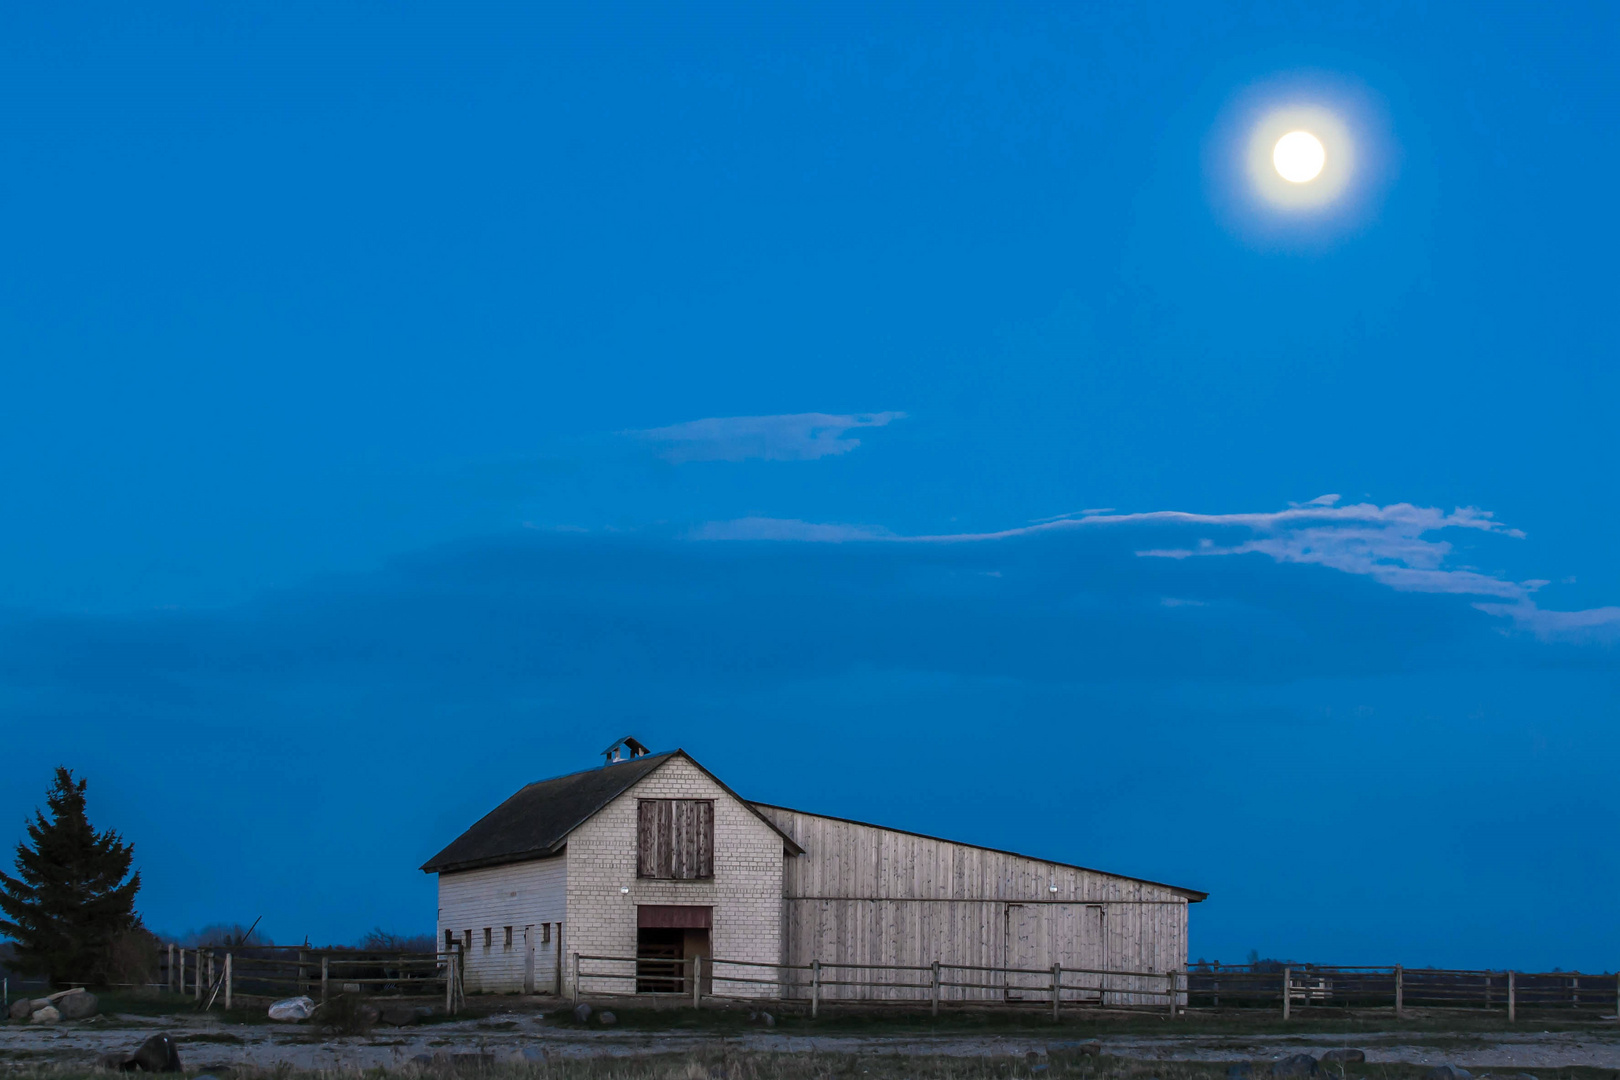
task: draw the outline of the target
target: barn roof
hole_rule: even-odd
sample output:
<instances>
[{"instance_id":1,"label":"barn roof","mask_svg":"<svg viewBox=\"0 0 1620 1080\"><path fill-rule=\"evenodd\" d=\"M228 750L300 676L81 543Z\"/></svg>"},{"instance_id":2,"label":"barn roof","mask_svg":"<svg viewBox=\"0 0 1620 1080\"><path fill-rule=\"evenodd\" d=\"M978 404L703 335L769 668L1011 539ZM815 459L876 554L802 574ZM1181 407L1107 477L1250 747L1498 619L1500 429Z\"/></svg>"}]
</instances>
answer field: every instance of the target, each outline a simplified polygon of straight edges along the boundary
<instances>
[{"instance_id":1,"label":"barn roof","mask_svg":"<svg viewBox=\"0 0 1620 1080\"><path fill-rule=\"evenodd\" d=\"M972 844L889 826L791 808L763 802L753 802L754 807L834 821L916 837L922 839L1001 854L1058 867L1106 876L1171 890L1187 897L1191 904L1207 900L1208 892L1148 879L1115 873L1084 866L1047 859L1018 852Z\"/></svg>"},{"instance_id":2,"label":"barn roof","mask_svg":"<svg viewBox=\"0 0 1620 1080\"><path fill-rule=\"evenodd\" d=\"M677 749L532 783L518 791L478 821L420 868L427 873L466 870L547 857L561 852L569 834L629 788L674 757L682 757L714 780L719 786L781 836L786 846L796 855L803 849L748 801L742 799L682 750Z\"/></svg>"}]
</instances>

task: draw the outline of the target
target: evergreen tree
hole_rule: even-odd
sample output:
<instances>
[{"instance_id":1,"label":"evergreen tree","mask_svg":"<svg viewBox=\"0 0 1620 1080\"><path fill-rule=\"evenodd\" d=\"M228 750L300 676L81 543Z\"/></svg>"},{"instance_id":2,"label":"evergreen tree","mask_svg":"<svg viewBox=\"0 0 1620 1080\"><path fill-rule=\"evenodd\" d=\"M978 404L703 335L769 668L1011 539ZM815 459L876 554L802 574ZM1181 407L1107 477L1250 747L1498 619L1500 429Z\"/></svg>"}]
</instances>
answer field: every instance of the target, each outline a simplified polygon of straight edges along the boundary
<instances>
[{"instance_id":1,"label":"evergreen tree","mask_svg":"<svg viewBox=\"0 0 1620 1080\"><path fill-rule=\"evenodd\" d=\"M75 781L70 769L59 767L47 796L50 818L36 809L35 820L27 824L27 840L17 846L15 878L0 872L0 932L16 944L17 967L24 972L49 975L56 982L102 982L115 940L140 926L133 903L140 886L140 873L129 874L134 849L110 828L98 834L88 820L85 807L86 780Z\"/></svg>"}]
</instances>

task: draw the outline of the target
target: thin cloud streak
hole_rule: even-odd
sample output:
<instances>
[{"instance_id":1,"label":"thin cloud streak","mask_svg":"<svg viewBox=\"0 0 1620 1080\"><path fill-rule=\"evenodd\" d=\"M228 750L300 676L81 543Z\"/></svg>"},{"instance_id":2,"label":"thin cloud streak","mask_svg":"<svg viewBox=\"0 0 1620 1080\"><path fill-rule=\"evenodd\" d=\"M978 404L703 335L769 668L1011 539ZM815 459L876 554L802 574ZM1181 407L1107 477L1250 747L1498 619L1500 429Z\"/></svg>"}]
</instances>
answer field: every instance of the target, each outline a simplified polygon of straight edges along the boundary
<instances>
[{"instance_id":1,"label":"thin cloud streak","mask_svg":"<svg viewBox=\"0 0 1620 1080\"><path fill-rule=\"evenodd\" d=\"M1493 598L1472 605L1484 613L1511 620L1516 627L1544 638L1584 636L1620 626L1620 608L1608 607L1576 611L1551 611L1540 608L1532 597L1545 580L1516 581L1468 567L1450 565L1455 550L1450 542L1430 535L1455 528L1521 539L1525 533L1495 520L1491 513L1470 506L1444 510L1401 503L1382 506L1365 503L1340 506L1338 495L1325 495L1279 512L1208 514L1174 511L1134 513L1085 512L995 532L901 536L864 526L830 525L762 518L710 523L688 534L688 539L931 544L968 544L994 542L1072 530L1127 526L1176 528L1243 529L1258 536L1225 545L1204 537L1196 546L1147 548L1135 552L1139 557L1178 559L1261 554L1279 563L1315 565L1369 578L1396 591Z\"/></svg>"},{"instance_id":2,"label":"thin cloud streak","mask_svg":"<svg viewBox=\"0 0 1620 1080\"><path fill-rule=\"evenodd\" d=\"M804 461L848 453L861 445L860 439L844 437L852 429L882 427L907 415L903 412L889 411L863 414L830 414L816 413L709 418L668 426L620 433L660 446L660 456L675 464L708 461L740 462L745 460Z\"/></svg>"}]
</instances>

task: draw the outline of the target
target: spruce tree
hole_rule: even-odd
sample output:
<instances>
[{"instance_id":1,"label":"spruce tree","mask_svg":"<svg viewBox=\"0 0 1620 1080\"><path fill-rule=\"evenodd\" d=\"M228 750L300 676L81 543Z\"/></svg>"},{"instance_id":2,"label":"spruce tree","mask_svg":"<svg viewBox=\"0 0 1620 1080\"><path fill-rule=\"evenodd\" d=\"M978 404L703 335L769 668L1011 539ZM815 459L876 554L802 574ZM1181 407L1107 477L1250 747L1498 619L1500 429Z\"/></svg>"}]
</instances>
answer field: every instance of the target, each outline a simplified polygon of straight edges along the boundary
<instances>
[{"instance_id":1,"label":"spruce tree","mask_svg":"<svg viewBox=\"0 0 1620 1080\"><path fill-rule=\"evenodd\" d=\"M54 982L96 983L102 981L114 941L140 925L133 903L140 886L140 873L129 874L134 850L111 828L97 834L88 819L85 807L86 780L75 780L70 770L59 766L47 797L50 818L38 810L27 826L27 840L17 845L15 878L0 872L0 932L15 943L18 968L27 973L49 975Z\"/></svg>"}]
</instances>

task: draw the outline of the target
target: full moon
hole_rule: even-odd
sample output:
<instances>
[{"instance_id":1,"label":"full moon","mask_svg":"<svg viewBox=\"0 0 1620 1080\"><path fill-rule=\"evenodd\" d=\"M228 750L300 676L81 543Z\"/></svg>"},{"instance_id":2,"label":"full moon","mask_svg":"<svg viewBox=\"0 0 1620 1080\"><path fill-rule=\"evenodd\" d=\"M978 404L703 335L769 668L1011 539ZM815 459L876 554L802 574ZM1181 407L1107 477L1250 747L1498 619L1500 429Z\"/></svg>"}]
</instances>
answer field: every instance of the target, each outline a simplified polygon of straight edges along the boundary
<instances>
[{"instance_id":1,"label":"full moon","mask_svg":"<svg viewBox=\"0 0 1620 1080\"><path fill-rule=\"evenodd\" d=\"M1275 145L1272 156L1275 169L1286 180L1292 183L1301 184L1314 180L1321 172L1326 160L1326 153L1322 143L1313 135L1303 130L1295 130L1283 135Z\"/></svg>"}]
</instances>

